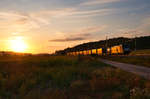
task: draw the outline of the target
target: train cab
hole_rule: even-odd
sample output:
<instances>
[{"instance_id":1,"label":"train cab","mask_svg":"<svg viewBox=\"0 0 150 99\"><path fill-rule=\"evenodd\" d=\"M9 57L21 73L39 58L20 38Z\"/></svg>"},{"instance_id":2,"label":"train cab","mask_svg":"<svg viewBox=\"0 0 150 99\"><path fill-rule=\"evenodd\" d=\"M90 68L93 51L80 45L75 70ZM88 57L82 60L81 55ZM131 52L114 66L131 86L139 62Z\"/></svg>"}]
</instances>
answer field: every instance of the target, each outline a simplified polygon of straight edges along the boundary
<instances>
[{"instance_id":1,"label":"train cab","mask_svg":"<svg viewBox=\"0 0 150 99\"><path fill-rule=\"evenodd\" d=\"M124 54L129 54L131 51L130 46L128 44L124 44L123 46Z\"/></svg>"}]
</instances>

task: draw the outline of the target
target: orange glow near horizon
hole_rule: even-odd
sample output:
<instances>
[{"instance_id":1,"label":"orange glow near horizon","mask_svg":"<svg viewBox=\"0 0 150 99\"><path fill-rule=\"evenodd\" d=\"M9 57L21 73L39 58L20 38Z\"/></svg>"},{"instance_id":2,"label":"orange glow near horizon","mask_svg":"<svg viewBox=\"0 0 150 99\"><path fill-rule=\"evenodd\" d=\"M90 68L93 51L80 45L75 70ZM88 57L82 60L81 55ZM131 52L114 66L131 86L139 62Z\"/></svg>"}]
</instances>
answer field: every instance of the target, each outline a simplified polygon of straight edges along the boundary
<instances>
[{"instance_id":1,"label":"orange glow near horizon","mask_svg":"<svg viewBox=\"0 0 150 99\"><path fill-rule=\"evenodd\" d=\"M10 50L16 52L26 52L28 47L28 46L25 41L24 41L22 37L18 36L19 37L14 37L16 38L12 39L9 41L10 45Z\"/></svg>"}]
</instances>

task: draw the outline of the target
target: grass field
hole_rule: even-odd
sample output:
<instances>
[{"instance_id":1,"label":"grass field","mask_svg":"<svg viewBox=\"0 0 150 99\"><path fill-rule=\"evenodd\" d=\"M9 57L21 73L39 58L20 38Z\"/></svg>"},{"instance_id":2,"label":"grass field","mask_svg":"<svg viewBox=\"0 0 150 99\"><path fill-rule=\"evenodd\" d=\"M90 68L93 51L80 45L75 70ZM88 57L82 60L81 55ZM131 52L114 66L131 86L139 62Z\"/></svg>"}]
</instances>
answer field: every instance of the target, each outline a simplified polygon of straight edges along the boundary
<instances>
[{"instance_id":1,"label":"grass field","mask_svg":"<svg viewBox=\"0 0 150 99\"><path fill-rule=\"evenodd\" d=\"M147 49L143 50L139 50L131 52L130 55L150 55L150 49Z\"/></svg>"},{"instance_id":2,"label":"grass field","mask_svg":"<svg viewBox=\"0 0 150 99\"><path fill-rule=\"evenodd\" d=\"M28 56L24 57L18 56L12 56L8 57L0 57L0 99L142 99L146 99L150 98L150 82L144 79L130 73L125 72L98 61L97 59L90 57L84 57L80 56L80 57L57 56Z\"/></svg>"},{"instance_id":3,"label":"grass field","mask_svg":"<svg viewBox=\"0 0 150 99\"><path fill-rule=\"evenodd\" d=\"M114 61L118 61L119 62L132 64L137 65L148 67L150 67L150 56L109 56L105 57L105 56L101 58L103 58Z\"/></svg>"}]
</instances>

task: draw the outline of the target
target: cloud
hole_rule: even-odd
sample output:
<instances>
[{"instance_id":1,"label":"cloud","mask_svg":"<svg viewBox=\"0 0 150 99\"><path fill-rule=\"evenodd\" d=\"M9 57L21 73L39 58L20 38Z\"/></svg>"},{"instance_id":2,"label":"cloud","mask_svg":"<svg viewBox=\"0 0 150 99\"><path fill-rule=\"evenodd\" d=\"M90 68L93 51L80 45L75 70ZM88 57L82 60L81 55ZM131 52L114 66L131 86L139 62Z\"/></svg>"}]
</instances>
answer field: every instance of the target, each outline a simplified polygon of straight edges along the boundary
<instances>
[{"instance_id":1,"label":"cloud","mask_svg":"<svg viewBox=\"0 0 150 99\"><path fill-rule=\"evenodd\" d=\"M80 41L87 40L91 39L94 34L101 31L105 30L108 26L104 25L100 25L102 26L96 26L84 28L76 32L68 33L64 33L62 34L67 34L67 36L63 38L59 39L61 38L56 39L58 38L51 40L48 41L50 42L68 42L72 41L70 42L75 41Z\"/></svg>"},{"instance_id":2,"label":"cloud","mask_svg":"<svg viewBox=\"0 0 150 99\"><path fill-rule=\"evenodd\" d=\"M31 12L25 12L27 13L19 12L14 12L10 11L6 12L0 12L0 28L2 29L17 30L17 32L29 31L30 29L41 28L43 26L49 25L50 24L52 19L55 18L64 16L69 15L67 14L71 12L75 9L69 8L63 8L65 9L49 10L40 10L36 12L37 11Z\"/></svg>"},{"instance_id":3,"label":"cloud","mask_svg":"<svg viewBox=\"0 0 150 99\"><path fill-rule=\"evenodd\" d=\"M115 9L105 9L89 10L82 10L77 7L75 8L67 8L52 10L42 10L31 12L10 12L12 11L4 12L0 12L0 27L1 29L10 30L10 31L13 30L12 32L24 32L28 31L32 29L38 29L48 25L51 24L52 19L53 20L56 20L60 18L62 18L71 17L69 18L76 17L83 18L88 17L86 18L99 15L107 15L115 11L113 10Z\"/></svg>"},{"instance_id":4,"label":"cloud","mask_svg":"<svg viewBox=\"0 0 150 99\"><path fill-rule=\"evenodd\" d=\"M14 12L10 11L4 12L0 12L0 29L11 30L16 30L13 32L21 32L28 31L32 29L35 29L43 27L50 24L52 19L58 17L60 17L68 15L68 13L72 11L74 9L68 8L63 8L65 9L49 10L40 10L36 12L37 11L31 12L25 12L27 13L19 12Z\"/></svg>"},{"instance_id":5,"label":"cloud","mask_svg":"<svg viewBox=\"0 0 150 99\"><path fill-rule=\"evenodd\" d=\"M85 11L77 10L68 14L69 15L73 17L85 18L85 17L89 18L90 17L99 16L103 16L111 14L117 11L117 10L113 8L114 9L101 9L93 10L89 10Z\"/></svg>"},{"instance_id":6,"label":"cloud","mask_svg":"<svg viewBox=\"0 0 150 99\"><path fill-rule=\"evenodd\" d=\"M0 12L0 27L1 29L10 30L14 30L11 32L22 32L27 31L34 28L39 28L43 25L45 25L49 24L49 21L45 19L42 17L35 16L35 15L31 13L27 13L11 12Z\"/></svg>"},{"instance_id":7,"label":"cloud","mask_svg":"<svg viewBox=\"0 0 150 99\"><path fill-rule=\"evenodd\" d=\"M34 13L35 16L42 17L46 19L49 18L57 18L70 16L68 17L83 17L88 16L86 17L90 16L101 15L106 15L111 14L111 13L116 11L116 9L109 9L107 8L103 9L89 10L81 10L81 9L77 7L75 8L68 8L53 10L45 10Z\"/></svg>"},{"instance_id":8,"label":"cloud","mask_svg":"<svg viewBox=\"0 0 150 99\"><path fill-rule=\"evenodd\" d=\"M49 25L50 27L51 22L60 18L62 19L65 18L71 18L75 17L79 18L83 18L87 17L88 18L93 16L102 15L107 15L115 11L113 10L115 9L106 9L88 10L82 10L77 7L78 8L67 8L52 10L42 10L30 12L10 12L12 11L4 12L0 12L0 29L2 29L8 32L27 32L33 29L33 30L40 29ZM90 31L94 30L92 29L90 28ZM79 33L80 33L80 31L76 31ZM87 32L86 30L85 33ZM100 27L99 29L101 29ZM95 30L97 29L93 29Z\"/></svg>"},{"instance_id":9,"label":"cloud","mask_svg":"<svg viewBox=\"0 0 150 99\"><path fill-rule=\"evenodd\" d=\"M67 42L80 41L87 40L90 35L91 37L91 34L89 33L79 33L75 34L72 34L64 38L59 39L61 38L50 40L48 41L50 42Z\"/></svg>"},{"instance_id":10,"label":"cloud","mask_svg":"<svg viewBox=\"0 0 150 99\"><path fill-rule=\"evenodd\" d=\"M7 19L11 20L14 19L12 20L19 18L23 18L27 17L23 15L15 12L0 12L0 19L3 20L9 20Z\"/></svg>"},{"instance_id":11,"label":"cloud","mask_svg":"<svg viewBox=\"0 0 150 99\"><path fill-rule=\"evenodd\" d=\"M80 33L92 33L99 32L104 30L109 26L105 25L101 25L99 26L95 26L89 27L82 29Z\"/></svg>"},{"instance_id":12,"label":"cloud","mask_svg":"<svg viewBox=\"0 0 150 99\"><path fill-rule=\"evenodd\" d=\"M86 38L82 37L74 37L76 38L71 38L61 39L49 40L52 42L64 42L73 41L77 41L86 40Z\"/></svg>"},{"instance_id":13,"label":"cloud","mask_svg":"<svg viewBox=\"0 0 150 99\"><path fill-rule=\"evenodd\" d=\"M100 4L104 4L116 2L119 2L121 0L89 0L80 4L82 6L87 6Z\"/></svg>"}]
</instances>

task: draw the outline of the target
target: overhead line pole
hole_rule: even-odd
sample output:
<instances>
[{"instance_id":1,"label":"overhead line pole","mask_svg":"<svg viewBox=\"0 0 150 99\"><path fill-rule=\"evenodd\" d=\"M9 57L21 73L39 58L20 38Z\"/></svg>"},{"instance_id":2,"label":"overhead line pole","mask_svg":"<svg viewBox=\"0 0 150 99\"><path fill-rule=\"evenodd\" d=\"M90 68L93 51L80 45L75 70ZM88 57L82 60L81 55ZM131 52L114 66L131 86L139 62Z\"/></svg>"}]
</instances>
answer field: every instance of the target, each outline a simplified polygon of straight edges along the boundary
<instances>
[{"instance_id":1,"label":"overhead line pole","mask_svg":"<svg viewBox=\"0 0 150 99\"><path fill-rule=\"evenodd\" d=\"M136 35L135 37L135 52L136 50L137 42L136 39Z\"/></svg>"},{"instance_id":2,"label":"overhead line pole","mask_svg":"<svg viewBox=\"0 0 150 99\"><path fill-rule=\"evenodd\" d=\"M107 55L107 51L108 43L108 36L106 36L106 42L105 49Z\"/></svg>"}]
</instances>

